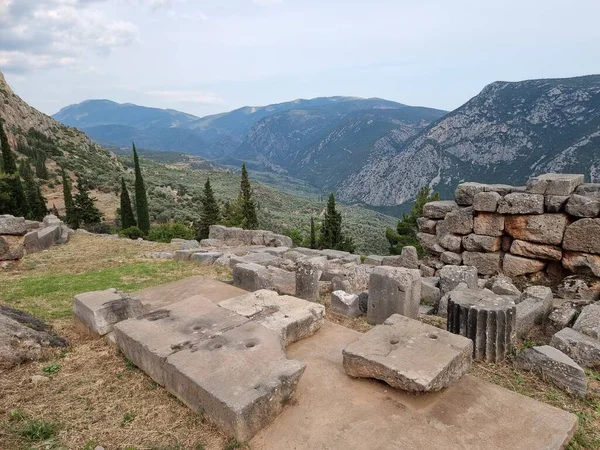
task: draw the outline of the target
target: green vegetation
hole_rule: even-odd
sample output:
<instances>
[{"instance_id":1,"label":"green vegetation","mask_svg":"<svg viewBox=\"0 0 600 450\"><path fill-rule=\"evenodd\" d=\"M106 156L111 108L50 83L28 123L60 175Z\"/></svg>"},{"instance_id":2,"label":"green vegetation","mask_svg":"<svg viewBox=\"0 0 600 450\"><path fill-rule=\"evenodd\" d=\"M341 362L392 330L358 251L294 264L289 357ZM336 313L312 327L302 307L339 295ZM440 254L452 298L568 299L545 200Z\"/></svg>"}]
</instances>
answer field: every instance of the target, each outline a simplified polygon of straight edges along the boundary
<instances>
[{"instance_id":1,"label":"green vegetation","mask_svg":"<svg viewBox=\"0 0 600 450\"><path fill-rule=\"evenodd\" d=\"M121 180L120 208L120 212L121 226L123 230L128 229L132 227L137 227L137 223L134 215L129 194L126 185L124 177L122 177Z\"/></svg>"},{"instance_id":2,"label":"green vegetation","mask_svg":"<svg viewBox=\"0 0 600 450\"><path fill-rule=\"evenodd\" d=\"M92 226L100 223L102 215L95 205L95 201L89 196L89 184L85 178L78 178L78 191L73 200L73 218L72 222L77 229L80 226Z\"/></svg>"},{"instance_id":3,"label":"green vegetation","mask_svg":"<svg viewBox=\"0 0 600 450\"><path fill-rule=\"evenodd\" d=\"M76 223L76 219L73 199L72 194L72 189L71 180L66 173L65 168L61 169L63 192L63 196L65 207L65 215L64 220L67 224L73 228L75 228Z\"/></svg>"},{"instance_id":4,"label":"green vegetation","mask_svg":"<svg viewBox=\"0 0 600 450\"><path fill-rule=\"evenodd\" d=\"M57 373L61 370L61 366L59 364L55 363L50 363L52 364L49 364L43 368L43 372L48 375L53 375Z\"/></svg>"},{"instance_id":5,"label":"green vegetation","mask_svg":"<svg viewBox=\"0 0 600 450\"><path fill-rule=\"evenodd\" d=\"M15 216L27 217L31 217L31 209L26 197L16 163L14 155L10 147L6 133L4 129L4 120L0 118L0 148L2 156L2 164L0 172L0 214L11 214Z\"/></svg>"},{"instance_id":6,"label":"green vegetation","mask_svg":"<svg viewBox=\"0 0 600 450\"><path fill-rule=\"evenodd\" d=\"M17 430L19 435L31 442L37 442L47 440L55 436L58 430L58 427L52 423L39 420L30 419L26 419Z\"/></svg>"},{"instance_id":7,"label":"green vegetation","mask_svg":"<svg viewBox=\"0 0 600 450\"><path fill-rule=\"evenodd\" d=\"M196 234L194 229L191 227L181 223L165 223L167 224L152 225L148 234L147 239L151 241L167 243L170 243L172 239L177 238L189 240L194 239Z\"/></svg>"},{"instance_id":8,"label":"green vegetation","mask_svg":"<svg viewBox=\"0 0 600 450\"><path fill-rule=\"evenodd\" d=\"M324 249L333 249L354 252L356 248L352 239L344 235L342 231L342 215L337 211L336 206L335 197L333 193L331 193L328 200L327 209L325 213L320 235L319 244L319 248ZM311 245L312 243L312 230L315 224L311 221Z\"/></svg>"},{"instance_id":9,"label":"green vegetation","mask_svg":"<svg viewBox=\"0 0 600 450\"><path fill-rule=\"evenodd\" d=\"M145 185L140 168L139 160L135 146L135 144L132 144L135 175L135 199L137 215L137 223L140 230L146 235L150 229L150 219L149 215L147 194Z\"/></svg>"},{"instance_id":10,"label":"green vegetation","mask_svg":"<svg viewBox=\"0 0 600 450\"><path fill-rule=\"evenodd\" d=\"M425 256L425 252L417 238L418 227L417 224L417 219L423 216L423 207L427 202L439 200L439 194L431 191L429 187L422 187L419 191L415 202L411 210L410 214L403 214L403 218L398 222L395 231L391 227L386 228L386 238L390 244L389 251L391 255L400 254L404 246L414 246L417 250L420 257Z\"/></svg>"},{"instance_id":11,"label":"green vegetation","mask_svg":"<svg viewBox=\"0 0 600 450\"><path fill-rule=\"evenodd\" d=\"M220 219L220 213L219 206L215 198L214 193L210 184L210 179L208 176L205 184L204 191L201 200L202 206L202 210L200 214L200 219L196 224L196 239L200 240L208 238L209 234L209 228L210 226L218 223Z\"/></svg>"},{"instance_id":12,"label":"green vegetation","mask_svg":"<svg viewBox=\"0 0 600 450\"><path fill-rule=\"evenodd\" d=\"M18 168L25 185L25 192L30 209L30 219L40 221L47 215L46 203L41 191L40 185L34 180L34 175L28 162L22 159Z\"/></svg>"},{"instance_id":13,"label":"green vegetation","mask_svg":"<svg viewBox=\"0 0 600 450\"><path fill-rule=\"evenodd\" d=\"M119 236L124 237L126 237L133 240L144 237L144 233L136 226L134 226L127 228L123 229L119 232Z\"/></svg>"}]
</instances>

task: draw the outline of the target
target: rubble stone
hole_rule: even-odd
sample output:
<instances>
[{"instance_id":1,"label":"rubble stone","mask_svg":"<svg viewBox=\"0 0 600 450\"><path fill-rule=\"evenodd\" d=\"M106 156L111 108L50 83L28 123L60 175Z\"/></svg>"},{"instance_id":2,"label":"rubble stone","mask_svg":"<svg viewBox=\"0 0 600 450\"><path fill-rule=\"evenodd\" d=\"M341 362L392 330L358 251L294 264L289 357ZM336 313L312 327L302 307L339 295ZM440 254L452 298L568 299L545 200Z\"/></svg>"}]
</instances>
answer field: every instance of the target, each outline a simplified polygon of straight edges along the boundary
<instances>
[{"instance_id":1,"label":"rubble stone","mask_svg":"<svg viewBox=\"0 0 600 450\"><path fill-rule=\"evenodd\" d=\"M421 297L420 302L421 304L432 305L438 304L441 296L440 290L438 286L439 282L439 277L429 277L425 278L421 278Z\"/></svg>"},{"instance_id":2,"label":"rubble stone","mask_svg":"<svg viewBox=\"0 0 600 450\"><path fill-rule=\"evenodd\" d=\"M449 233L447 233L438 238L440 246L449 251L459 253L462 249L462 237Z\"/></svg>"},{"instance_id":3,"label":"rubble stone","mask_svg":"<svg viewBox=\"0 0 600 450\"><path fill-rule=\"evenodd\" d=\"M416 248L412 246L404 246L401 251L401 255L389 256L383 257L382 265L387 266L403 267L411 269L418 269L419 265L418 254Z\"/></svg>"},{"instance_id":4,"label":"rubble stone","mask_svg":"<svg viewBox=\"0 0 600 450\"><path fill-rule=\"evenodd\" d=\"M596 339L600 341L600 301L592 304L585 306L578 317L573 326L573 329Z\"/></svg>"},{"instance_id":5,"label":"rubble stone","mask_svg":"<svg viewBox=\"0 0 600 450\"><path fill-rule=\"evenodd\" d=\"M592 301L600 299L600 281L586 277L577 275L571 275L564 278L557 287L558 295L562 298L583 301Z\"/></svg>"},{"instance_id":6,"label":"rubble stone","mask_svg":"<svg viewBox=\"0 0 600 450\"><path fill-rule=\"evenodd\" d=\"M424 233L417 233L417 237L419 241L423 247L429 254L439 255L447 250L439 245L438 241L436 236L430 234Z\"/></svg>"},{"instance_id":7,"label":"rubble stone","mask_svg":"<svg viewBox=\"0 0 600 450\"><path fill-rule=\"evenodd\" d=\"M550 345L556 348L571 357L577 363L585 368L600 369L600 341L597 340L570 328L563 328L552 337Z\"/></svg>"},{"instance_id":8,"label":"rubble stone","mask_svg":"<svg viewBox=\"0 0 600 450\"><path fill-rule=\"evenodd\" d=\"M436 234L436 227L437 221L435 220L429 219L425 217L419 217L418 219L417 217L417 222L418 230L421 232L431 234Z\"/></svg>"},{"instance_id":9,"label":"rubble stone","mask_svg":"<svg viewBox=\"0 0 600 450\"><path fill-rule=\"evenodd\" d=\"M470 234L463 237L462 240L462 245L466 251L475 252L498 252L501 248L501 239L498 237L485 236L485 235Z\"/></svg>"},{"instance_id":10,"label":"rubble stone","mask_svg":"<svg viewBox=\"0 0 600 450\"><path fill-rule=\"evenodd\" d=\"M397 313L413 318L418 317L418 308L420 303L421 293L421 279L419 270L394 267L379 266L381 267L375 267L370 276L369 287L369 299L367 315L367 319L370 324L375 324L382 323L390 316Z\"/></svg>"},{"instance_id":11,"label":"rubble stone","mask_svg":"<svg viewBox=\"0 0 600 450\"><path fill-rule=\"evenodd\" d=\"M549 322L556 331L560 331L564 328L571 326L574 322L578 312L576 308L569 302L565 302L553 311L551 313L548 318Z\"/></svg>"},{"instance_id":12,"label":"rubble stone","mask_svg":"<svg viewBox=\"0 0 600 450\"><path fill-rule=\"evenodd\" d=\"M475 195L479 193L484 192L487 186L484 184L473 182L466 182L458 185L456 189L455 194L456 203L461 206L472 206L474 202Z\"/></svg>"},{"instance_id":13,"label":"rubble stone","mask_svg":"<svg viewBox=\"0 0 600 450\"><path fill-rule=\"evenodd\" d=\"M15 217L11 215L0 215L0 235L7 235L22 236L26 234L28 230L26 222L24 218L20 217Z\"/></svg>"},{"instance_id":14,"label":"rubble stone","mask_svg":"<svg viewBox=\"0 0 600 450\"><path fill-rule=\"evenodd\" d=\"M578 186L584 183L584 174L566 174L548 173L536 177L530 178L527 184L526 191L529 193L550 195L567 196L572 194Z\"/></svg>"},{"instance_id":15,"label":"rubble stone","mask_svg":"<svg viewBox=\"0 0 600 450\"><path fill-rule=\"evenodd\" d=\"M25 254L24 237L19 235L2 235L0 238L0 261L6 261L17 260L22 259Z\"/></svg>"},{"instance_id":16,"label":"rubble stone","mask_svg":"<svg viewBox=\"0 0 600 450\"><path fill-rule=\"evenodd\" d=\"M440 269L438 274L440 281L439 280L441 294L443 295L455 289L460 283L464 282L471 289L477 289L477 268L470 266L446 266Z\"/></svg>"},{"instance_id":17,"label":"rubble stone","mask_svg":"<svg viewBox=\"0 0 600 450\"><path fill-rule=\"evenodd\" d=\"M465 235L469 234L473 232L474 219L473 208L471 207L465 207L467 208L462 208L452 211L446 215L444 221L449 232L454 234Z\"/></svg>"},{"instance_id":18,"label":"rubble stone","mask_svg":"<svg viewBox=\"0 0 600 450\"><path fill-rule=\"evenodd\" d=\"M566 204L570 197L571 196L562 196L546 195L544 203L545 211L549 213L558 213L563 212Z\"/></svg>"},{"instance_id":19,"label":"rubble stone","mask_svg":"<svg viewBox=\"0 0 600 450\"><path fill-rule=\"evenodd\" d=\"M491 286L491 291L498 295L502 295L521 296L521 293L517 287L512 284L510 278L504 277L497 277L493 282Z\"/></svg>"},{"instance_id":20,"label":"rubble stone","mask_svg":"<svg viewBox=\"0 0 600 450\"><path fill-rule=\"evenodd\" d=\"M340 290L334 290L331 295L331 311L349 317L358 317L362 315L359 305L359 297L357 294L353 294Z\"/></svg>"},{"instance_id":21,"label":"rubble stone","mask_svg":"<svg viewBox=\"0 0 600 450\"><path fill-rule=\"evenodd\" d=\"M600 255L595 255L586 253L572 252L567 251L563 254L562 263L565 268L572 272L590 273L597 277L600 277Z\"/></svg>"},{"instance_id":22,"label":"rubble stone","mask_svg":"<svg viewBox=\"0 0 600 450\"><path fill-rule=\"evenodd\" d=\"M443 253L440 256L440 260L444 263L450 265L457 265L457 266L461 265L462 261L462 256L460 253L456 253L448 251Z\"/></svg>"}]
</instances>

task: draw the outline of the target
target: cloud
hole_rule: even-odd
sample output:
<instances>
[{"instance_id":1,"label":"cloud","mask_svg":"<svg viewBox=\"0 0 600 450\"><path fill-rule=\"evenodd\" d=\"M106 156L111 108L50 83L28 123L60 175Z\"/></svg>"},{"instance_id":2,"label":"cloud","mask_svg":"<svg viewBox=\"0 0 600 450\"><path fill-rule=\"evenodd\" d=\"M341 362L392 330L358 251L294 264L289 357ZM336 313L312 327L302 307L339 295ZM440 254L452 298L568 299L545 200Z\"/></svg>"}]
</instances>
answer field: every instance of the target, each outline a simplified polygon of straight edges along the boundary
<instances>
[{"instance_id":1,"label":"cloud","mask_svg":"<svg viewBox=\"0 0 600 450\"><path fill-rule=\"evenodd\" d=\"M101 54L107 54L115 48L132 44L140 38L137 27L131 22L111 19L93 7L93 3L100 3L105 0L5 0L0 7L0 67L8 72L22 73L30 71L75 65L82 54L91 51Z\"/></svg>"},{"instance_id":2,"label":"cloud","mask_svg":"<svg viewBox=\"0 0 600 450\"><path fill-rule=\"evenodd\" d=\"M178 102L213 105L225 104L225 100L215 93L209 92L189 90L159 90L157 91L151 91L147 94L157 97L159 97L169 102Z\"/></svg>"}]
</instances>

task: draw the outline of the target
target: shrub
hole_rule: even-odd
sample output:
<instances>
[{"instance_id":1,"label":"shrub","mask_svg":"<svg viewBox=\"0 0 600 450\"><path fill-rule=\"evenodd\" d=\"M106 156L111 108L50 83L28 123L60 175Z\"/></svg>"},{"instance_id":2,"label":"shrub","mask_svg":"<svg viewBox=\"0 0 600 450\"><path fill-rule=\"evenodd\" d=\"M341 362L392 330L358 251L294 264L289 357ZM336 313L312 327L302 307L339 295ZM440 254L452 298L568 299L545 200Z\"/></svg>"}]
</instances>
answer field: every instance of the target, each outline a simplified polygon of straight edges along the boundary
<instances>
[{"instance_id":1,"label":"shrub","mask_svg":"<svg viewBox=\"0 0 600 450\"><path fill-rule=\"evenodd\" d=\"M112 226L109 222L103 221L104 222L89 224L84 224L83 228L88 231L92 233L99 234L113 234L114 230Z\"/></svg>"},{"instance_id":2,"label":"shrub","mask_svg":"<svg viewBox=\"0 0 600 450\"><path fill-rule=\"evenodd\" d=\"M193 228L181 223L169 223L157 225L153 225L150 229L147 239L153 241L166 243L170 243L172 239L177 238L190 240L195 238L195 231Z\"/></svg>"},{"instance_id":3,"label":"shrub","mask_svg":"<svg viewBox=\"0 0 600 450\"><path fill-rule=\"evenodd\" d=\"M46 440L56 435L57 428L54 424L42 421L34 420L27 420L18 430L18 434L23 437L30 441L41 441Z\"/></svg>"},{"instance_id":4,"label":"shrub","mask_svg":"<svg viewBox=\"0 0 600 450\"><path fill-rule=\"evenodd\" d=\"M136 226L134 226L129 228L122 230L119 232L119 236L124 237L131 239L136 239L144 237L142 231Z\"/></svg>"}]
</instances>

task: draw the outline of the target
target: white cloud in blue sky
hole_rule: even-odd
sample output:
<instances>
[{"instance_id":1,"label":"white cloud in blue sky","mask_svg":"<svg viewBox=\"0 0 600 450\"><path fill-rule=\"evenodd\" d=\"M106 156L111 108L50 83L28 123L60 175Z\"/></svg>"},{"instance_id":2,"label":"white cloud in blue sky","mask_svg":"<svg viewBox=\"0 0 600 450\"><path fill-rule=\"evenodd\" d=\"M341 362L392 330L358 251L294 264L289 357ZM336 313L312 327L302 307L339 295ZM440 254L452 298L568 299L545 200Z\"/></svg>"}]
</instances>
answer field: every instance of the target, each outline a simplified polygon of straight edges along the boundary
<instances>
[{"instance_id":1,"label":"white cloud in blue sky","mask_svg":"<svg viewBox=\"0 0 600 450\"><path fill-rule=\"evenodd\" d=\"M260 105L300 98L335 95L376 96L409 104L454 109L493 81L581 75L600 72L600 27L596 25L600 4L594 0L580 0L568 3L562 0L485 2L472 0L369 0L0 0L0 68L19 96L48 114L64 106L94 97L181 110L202 116L246 105Z\"/></svg>"}]
</instances>

